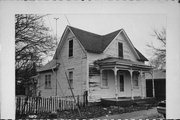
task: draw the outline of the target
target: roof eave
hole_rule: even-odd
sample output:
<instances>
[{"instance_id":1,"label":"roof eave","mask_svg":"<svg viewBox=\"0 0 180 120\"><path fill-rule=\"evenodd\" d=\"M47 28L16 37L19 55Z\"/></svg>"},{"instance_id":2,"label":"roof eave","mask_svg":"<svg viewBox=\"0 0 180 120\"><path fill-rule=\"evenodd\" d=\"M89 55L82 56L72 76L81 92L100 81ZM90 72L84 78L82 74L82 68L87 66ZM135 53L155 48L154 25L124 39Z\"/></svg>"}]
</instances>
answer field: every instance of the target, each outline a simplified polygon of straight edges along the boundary
<instances>
[{"instance_id":1,"label":"roof eave","mask_svg":"<svg viewBox=\"0 0 180 120\"><path fill-rule=\"evenodd\" d=\"M147 59L137 59L138 61L142 61L142 62L146 61L150 61Z\"/></svg>"}]
</instances>

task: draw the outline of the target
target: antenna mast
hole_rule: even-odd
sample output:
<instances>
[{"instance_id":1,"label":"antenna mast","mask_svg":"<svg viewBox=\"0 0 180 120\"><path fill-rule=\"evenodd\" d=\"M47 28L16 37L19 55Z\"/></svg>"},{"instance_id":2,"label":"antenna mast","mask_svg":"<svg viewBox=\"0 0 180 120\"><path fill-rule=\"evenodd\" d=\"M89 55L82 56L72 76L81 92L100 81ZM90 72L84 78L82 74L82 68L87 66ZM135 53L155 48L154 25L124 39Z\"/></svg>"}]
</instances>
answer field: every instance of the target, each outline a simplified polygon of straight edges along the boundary
<instances>
[{"instance_id":1,"label":"antenna mast","mask_svg":"<svg viewBox=\"0 0 180 120\"><path fill-rule=\"evenodd\" d=\"M56 50L57 48L57 20L60 18L54 18L56 21ZM57 96L57 81L58 83L57 78L57 69L56 71L56 91L55 96ZM57 53L56 56L56 60L55 58L56 62L56 67L57 65Z\"/></svg>"}]
</instances>

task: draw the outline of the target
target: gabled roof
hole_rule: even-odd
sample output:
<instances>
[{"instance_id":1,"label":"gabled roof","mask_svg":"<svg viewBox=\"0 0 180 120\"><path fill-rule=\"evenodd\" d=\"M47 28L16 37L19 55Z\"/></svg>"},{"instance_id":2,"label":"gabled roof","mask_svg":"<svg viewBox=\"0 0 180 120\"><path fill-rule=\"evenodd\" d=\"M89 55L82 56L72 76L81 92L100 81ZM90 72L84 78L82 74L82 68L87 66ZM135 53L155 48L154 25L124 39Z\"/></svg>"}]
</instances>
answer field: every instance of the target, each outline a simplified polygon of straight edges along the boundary
<instances>
[{"instance_id":1,"label":"gabled roof","mask_svg":"<svg viewBox=\"0 0 180 120\"><path fill-rule=\"evenodd\" d=\"M111 42L119 33L119 32L123 30L123 29L118 30L108 34L104 35L100 35L96 34L86 31L70 26L68 26L74 34L76 37L80 42L87 52L96 53L98 54L103 52L106 48ZM148 59L144 56L133 46L132 46L135 50L135 51L139 57L140 59L137 60L144 61L148 61Z\"/></svg>"},{"instance_id":2,"label":"gabled roof","mask_svg":"<svg viewBox=\"0 0 180 120\"><path fill-rule=\"evenodd\" d=\"M64 35L66 30L69 29L72 31L75 36L80 42L86 51L92 53L96 53L98 54L103 53L103 52L112 41L121 31L126 32L122 29L118 30L108 34L104 35L100 35L83 30L71 26L67 26L63 34L64 37ZM58 49L57 47L54 57L51 61L44 66L39 69L38 72L46 71L49 70L53 69L57 67L56 62L56 58L57 50L59 49L60 45L58 45ZM133 45L130 46L132 46L139 57L140 59L137 60L141 61L148 61L148 59L141 54Z\"/></svg>"},{"instance_id":3,"label":"gabled roof","mask_svg":"<svg viewBox=\"0 0 180 120\"><path fill-rule=\"evenodd\" d=\"M74 34L83 46L87 52L96 53L102 53L105 49L116 36L120 31L121 30L116 31L106 35L102 35L104 36L96 34L86 31L70 26L69 27Z\"/></svg>"}]
</instances>

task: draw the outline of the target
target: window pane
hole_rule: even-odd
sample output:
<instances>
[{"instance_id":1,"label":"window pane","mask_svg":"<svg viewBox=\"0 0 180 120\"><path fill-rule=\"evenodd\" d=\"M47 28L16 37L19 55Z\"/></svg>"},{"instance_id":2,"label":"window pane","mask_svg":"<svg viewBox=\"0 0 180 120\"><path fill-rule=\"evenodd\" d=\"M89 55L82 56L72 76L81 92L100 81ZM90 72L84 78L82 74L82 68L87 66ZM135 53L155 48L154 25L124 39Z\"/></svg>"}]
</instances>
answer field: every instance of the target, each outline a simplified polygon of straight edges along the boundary
<instances>
[{"instance_id":1,"label":"window pane","mask_svg":"<svg viewBox=\"0 0 180 120\"><path fill-rule=\"evenodd\" d=\"M69 80L71 88L73 88L73 80L71 79Z\"/></svg>"},{"instance_id":2,"label":"window pane","mask_svg":"<svg viewBox=\"0 0 180 120\"><path fill-rule=\"evenodd\" d=\"M69 43L69 57L73 56L73 40L70 40Z\"/></svg>"},{"instance_id":3,"label":"window pane","mask_svg":"<svg viewBox=\"0 0 180 120\"><path fill-rule=\"evenodd\" d=\"M123 44L122 43L118 43L118 53L119 57L123 57Z\"/></svg>"},{"instance_id":4,"label":"window pane","mask_svg":"<svg viewBox=\"0 0 180 120\"><path fill-rule=\"evenodd\" d=\"M45 88L47 85L47 75L45 75Z\"/></svg>"},{"instance_id":5,"label":"window pane","mask_svg":"<svg viewBox=\"0 0 180 120\"><path fill-rule=\"evenodd\" d=\"M69 79L73 79L73 72L71 72L73 71L69 72Z\"/></svg>"},{"instance_id":6,"label":"window pane","mask_svg":"<svg viewBox=\"0 0 180 120\"><path fill-rule=\"evenodd\" d=\"M71 87L72 89L73 87L73 72L71 70L69 73L69 83Z\"/></svg>"},{"instance_id":7,"label":"window pane","mask_svg":"<svg viewBox=\"0 0 180 120\"><path fill-rule=\"evenodd\" d=\"M45 75L45 88L51 88L51 75Z\"/></svg>"}]
</instances>

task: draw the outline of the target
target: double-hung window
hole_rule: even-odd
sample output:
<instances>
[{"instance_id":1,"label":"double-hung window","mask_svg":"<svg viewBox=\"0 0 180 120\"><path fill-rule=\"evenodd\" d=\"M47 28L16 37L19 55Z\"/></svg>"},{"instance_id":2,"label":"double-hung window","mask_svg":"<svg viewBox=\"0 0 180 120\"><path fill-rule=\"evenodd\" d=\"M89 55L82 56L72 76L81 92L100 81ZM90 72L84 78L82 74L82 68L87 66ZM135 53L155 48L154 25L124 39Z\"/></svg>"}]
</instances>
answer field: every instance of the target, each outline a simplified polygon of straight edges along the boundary
<instances>
[{"instance_id":1,"label":"double-hung window","mask_svg":"<svg viewBox=\"0 0 180 120\"><path fill-rule=\"evenodd\" d=\"M69 71L69 89L70 87L73 88L73 71Z\"/></svg>"},{"instance_id":2,"label":"double-hung window","mask_svg":"<svg viewBox=\"0 0 180 120\"><path fill-rule=\"evenodd\" d=\"M119 42L118 45L118 57L123 58L123 44Z\"/></svg>"},{"instance_id":3,"label":"double-hung window","mask_svg":"<svg viewBox=\"0 0 180 120\"><path fill-rule=\"evenodd\" d=\"M134 87L137 88L138 88L139 84L138 77L140 76L138 74L134 74L133 77L134 83Z\"/></svg>"},{"instance_id":4,"label":"double-hung window","mask_svg":"<svg viewBox=\"0 0 180 120\"><path fill-rule=\"evenodd\" d=\"M50 89L51 87L51 75L45 75L45 89Z\"/></svg>"}]
</instances>

